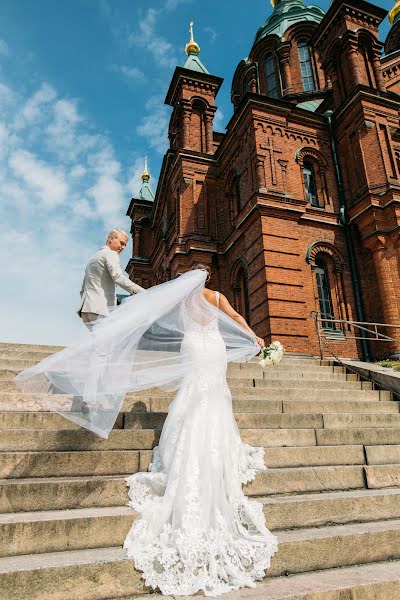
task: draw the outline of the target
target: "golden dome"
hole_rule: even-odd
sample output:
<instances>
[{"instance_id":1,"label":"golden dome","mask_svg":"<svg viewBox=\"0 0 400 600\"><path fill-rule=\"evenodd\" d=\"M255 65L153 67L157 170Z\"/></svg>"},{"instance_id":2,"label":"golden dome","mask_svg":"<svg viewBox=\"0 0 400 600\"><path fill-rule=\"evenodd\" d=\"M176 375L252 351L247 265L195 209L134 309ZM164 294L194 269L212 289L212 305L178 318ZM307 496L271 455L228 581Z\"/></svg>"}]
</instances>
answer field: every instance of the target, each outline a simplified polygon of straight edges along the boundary
<instances>
[{"instance_id":1,"label":"golden dome","mask_svg":"<svg viewBox=\"0 0 400 600\"><path fill-rule=\"evenodd\" d=\"M142 181L149 181L151 177L149 171L148 173L147 160L147 155L145 158L145 163L144 170L141 175Z\"/></svg>"},{"instance_id":2,"label":"golden dome","mask_svg":"<svg viewBox=\"0 0 400 600\"><path fill-rule=\"evenodd\" d=\"M190 33L190 41L186 44L185 49L186 54L189 55L190 53L199 54L200 50L200 46L194 41L193 28L193 22L191 22L189 31Z\"/></svg>"},{"instance_id":3,"label":"golden dome","mask_svg":"<svg viewBox=\"0 0 400 600\"><path fill-rule=\"evenodd\" d=\"M400 12L400 0L396 0L396 3L389 13L389 20L392 25L398 16L399 16Z\"/></svg>"}]
</instances>

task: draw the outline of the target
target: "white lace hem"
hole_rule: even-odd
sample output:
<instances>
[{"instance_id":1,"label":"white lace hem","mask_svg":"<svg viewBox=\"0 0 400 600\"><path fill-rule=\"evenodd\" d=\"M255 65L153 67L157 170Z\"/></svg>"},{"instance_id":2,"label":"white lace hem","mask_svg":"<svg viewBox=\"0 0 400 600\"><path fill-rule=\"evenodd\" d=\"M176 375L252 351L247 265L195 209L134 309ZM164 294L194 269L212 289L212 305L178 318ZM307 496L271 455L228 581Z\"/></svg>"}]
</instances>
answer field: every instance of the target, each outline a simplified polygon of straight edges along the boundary
<instances>
[{"instance_id":1,"label":"white lace hem","mask_svg":"<svg viewBox=\"0 0 400 600\"><path fill-rule=\"evenodd\" d=\"M229 520L218 511L214 526L205 530L201 525L200 510L195 497L188 497L188 514L182 520L181 528L173 528L169 522L159 519L160 529L154 536L154 523L162 512L168 513L163 500L167 478L161 462L158 447L154 451L149 473L137 473L125 479L129 488L130 506L141 513L133 525L124 543L128 556L134 559L136 568L140 570L147 586L159 590L165 595L190 595L202 590L206 596L215 596L244 587L255 587L255 581L262 579L273 555L277 550L277 539L265 526L262 504L241 494L231 506ZM257 470L264 470L263 449L242 444L241 461L238 474L241 483L247 483L254 479Z\"/></svg>"}]
</instances>

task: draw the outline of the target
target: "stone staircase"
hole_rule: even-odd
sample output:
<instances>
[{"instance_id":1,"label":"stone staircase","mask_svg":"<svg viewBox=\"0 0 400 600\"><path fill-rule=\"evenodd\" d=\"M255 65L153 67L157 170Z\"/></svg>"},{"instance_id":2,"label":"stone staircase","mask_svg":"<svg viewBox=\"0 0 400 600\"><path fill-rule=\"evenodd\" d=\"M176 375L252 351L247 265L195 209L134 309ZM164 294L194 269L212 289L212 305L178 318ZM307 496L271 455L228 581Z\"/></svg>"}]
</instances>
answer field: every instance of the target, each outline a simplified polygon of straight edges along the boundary
<instances>
[{"instance_id":1,"label":"stone staircase","mask_svg":"<svg viewBox=\"0 0 400 600\"><path fill-rule=\"evenodd\" d=\"M263 372L256 363L229 366L229 382L234 400L234 409L244 442L264 447L268 471L260 473L244 491L262 502L268 527L276 533L281 542L265 581L252 590L241 590L223 598L314 600L395 600L400 598L400 408L389 392L374 390L370 382L362 382L333 363L309 357L287 356L277 368ZM141 578L121 546L136 514L128 506L124 477L136 471L146 469L163 424L171 395L155 390L128 395L109 440L103 440L55 414L39 410L34 401L17 390L12 382L14 374L59 348L32 345L0 344L0 600L112 600L120 598L154 597L143 585Z\"/></svg>"}]
</instances>

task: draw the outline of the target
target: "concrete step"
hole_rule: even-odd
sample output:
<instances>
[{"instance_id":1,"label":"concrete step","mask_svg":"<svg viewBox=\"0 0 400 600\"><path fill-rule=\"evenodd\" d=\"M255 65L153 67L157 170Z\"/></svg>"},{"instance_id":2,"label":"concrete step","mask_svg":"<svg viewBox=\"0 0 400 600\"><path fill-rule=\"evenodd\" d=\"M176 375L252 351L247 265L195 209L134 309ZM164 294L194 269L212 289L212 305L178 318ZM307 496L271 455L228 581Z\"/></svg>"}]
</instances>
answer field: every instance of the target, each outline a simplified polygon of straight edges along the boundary
<instances>
[{"instance_id":1,"label":"concrete step","mask_svg":"<svg viewBox=\"0 0 400 600\"><path fill-rule=\"evenodd\" d=\"M328 414L324 415L324 427L328 429L339 428L366 428L379 427L400 428L400 414L348 414L345 412L341 414Z\"/></svg>"},{"instance_id":2,"label":"concrete step","mask_svg":"<svg viewBox=\"0 0 400 600\"><path fill-rule=\"evenodd\" d=\"M0 452L0 478L25 478L64 477L131 474L140 470L146 470L150 461L151 451L122 450L103 450L99 451L88 451L54 452L50 451L36 452Z\"/></svg>"},{"instance_id":3,"label":"concrete step","mask_svg":"<svg viewBox=\"0 0 400 600\"><path fill-rule=\"evenodd\" d=\"M382 465L366 466L365 469L368 488L373 489L380 489L400 486L400 464L390 464L388 465Z\"/></svg>"},{"instance_id":4,"label":"concrete step","mask_svg":"<svg viewBox=\"0 0 400 600\"><path fill-rule=\"evenodd\" d=\"M363 445L367 446L386 445L395 445L399 443L400 437L400 428L382 428L378 427L362 428L349 428L340 429L336 428L330 429L322 429L316 430L316 437L317 445L321 446L326 445L330 446L335 445Z\"/></svg>"},{"instance_id":5,"label":"concrete step","mask_svg":"<svg viewBox=\"0 0 400 600\"><path fill-rule=\"evenodd\" d=\"M78 477L30 478L22 479L0 479L0 513L42 511L52 511L82 508L119 507L127 504L128 500L126 483L122 476L96 476Z\"/></svg>"},{"instance_id":6,"label":"concrete step","mask_svg":"<svg viewBox=\"0 0 400 600\"><path fill-rule=\"evenodd\" d=\"M0 452L0 478L69 477L78 476L131 474L139 470L147 470L152 456L152 450L122 450L90 450L67 452L60 451L12 452ZM273 468L311 466L359 465L365 464L364 446L345 446L323 447L311 446L309 447L285 447L267 448L265 454L265 461L267 466ZM388 463L395 457L390 454L390 447L382 446L379 454L380 464L385 464L386 459Z\"/></svg>"},{"instance_id":7,"label":"concrete step","mask_svg":"<svg viewBox=\"0 0 400 600\"><path fill-rule=\"evenodd\" d=\"M11 513L0 515L0 557L57 552L98 548L106 546L121 546L137 514L128 506L115 507L31 512L27 513Z\"/></svg>"},{"instance_id":8,"label":"concrete step","mask_svg":"<svg viewBox=\"0 0 400 600\"><path fill-rule=\"evenodd\" d=\"M358 380L358 376L350 373L347 375L344 367L326 367L316 366L312 369L308 368L304 369L300 366L291 366L283 368L278 366L268 369L263 369L257 364L244 363L241 368L234 368L238 366L233 363L228 365L227 371L228 377L241 379L251 378L266 379L311 379L345 380L348 378L352 380ZM51 354L36 352L0 352L0 371L7 373L11 366L14 365L13 371L20 370L29 366L36 364ZM22 360L24 364L19 364Z\"/></svg>"},{"instance_id":9,"label":"concrete step","mask_svg":"<svg viewBox=\"0 0 400 600\"><path fill-rule=\"evenodd\" d=\"M106 547L94 549L31 555L18 557L9 557L0 559L0 584L7 598L15 600L26 600L25 590L30 589L30 600L69 600L74 597L82 600L124 597L145 592L140 573L134 569L133 561L127 558L123 549ZM301 530L293 532L281 532L278 536L280 544L278 553L274 556L268 573L268 577L279 576L288 573L303 573L318 570L330 569L342 566L348 567L398 559L400 552L400 520L392 521Z\"/></svg>"},{"instance_id":10,"label":"concrete step","mask_svg":"<svg viewBox=\"0 0 400 600\"><path fill-rule=\"evenodd\" d=\"M133 430L113 430L106 441L86 430L81 429L77 430L33 430L27 429L21 430L15 429L3 431L0 437L0 451L41 451L54 450L65 451L88 450L140 450L151 449L158 443L160 430L151 429ZM315 445L315 429L243 429L240 436L244 442L255 446L306 446Z\"/></svg>"},{"instance_id":11,"label":"concrete step","mask_svg":"<svg viewBox=\"0 0 400 600\"><path fill-rule=\"evenodd\" d=\"M135 512L127 506L112 507L12 513L0 515L0 557L33 554L49 552L61 552L67 548L71 550L79 550L109 546L122 546L125 538L136 516ZM386 497L380 492L368 492L363 490L355 492L337 492L287 497L261 499L268 528L274 531L338 524L400 518L400 490L392 490Z\"/></svg>"},{"instance_id":12,"label":"concrete step","mask_svg":"<svg viewBox=\"0 0 400 600\"><path fill-rule=\"evenodd\" d=\"M0 513L42 510L60 510L70 508L80 508L108 506L120 506L126 504L127 498L124 479L121 474L112 476L97 476L4 479L0 480ZM329 466L270 469L264 472L258 472L253 482L245 486L245 494L252 496L316 492L338 490L360 489L365 488L364 467L360 465L353 466Z\"/></svg>"},{"instance_id":13,"label":"concrete step","mask_svg":"<svg viewBox=\"0 0 400 600\"><path fill-rule=\"evenodd\" d=\"M270 469L264 472L258 472L252 483L245 485L245 491L248 496L258 496L280 494L292 494L338 490L361 489L365 487L364 469L361 465L349 466L340 466L299 467L295 468L278 468Z\"/></svg>"},{"instance_id":14,"label":"concrete step","mask_svg":"<svg viewBox=\"0 0 400 600\"><path fill-rule=\"evenodd\" d=\"M348 491L339 491L292 495L288 496L261 498L257 499L263 503L267 527L275 531L285 529L292 529L308 527L322 527L326 526L394 519L400 519L400 488L383 490L372 490L360 489Z\"/></svg>"},{"instance_id":15,"label":"concrete step","mask_svg":"<svg viewBox=\"0 0 400 600\"><path fill-rule=\"evenodd\" d=\"M302 429L323 427L323 415L307 414L295 414L253 413L247 412L245 413L236 413L236 420L239 428L264 428L268 429L283 428L287 429L291 428ZM51 429L78 429L79 427L56 413L36 412L2 412L0 416L0 429ZM134 412L130 413L119 413L114 429L161 429L168 413L148 412Z\"/></svg>"},{"instance_id":16,"label":"concrete step","mask_svg":"<svg viewBox=\"0 0 400 600\"><path fill-rule=\"evenodd\" d=\"M289 379L285 378L275 379L258 379L252 378L234 379L228 377L227 382L231 390L242 388L252 388L252 387L264 389L279 389L283 388L312 390L315 389L323 390L327 389L346 390L361 390L370 390L374 388L371 382L351 381L342 380L310 379Z\"/></svg>"},{"instance_id":17,"label":"concrete step","mask_svg":"<svg viewBox=\"0 0 400 600\"><path fill-rule=\"evenodd\" d=\"M298 573L351 565L363 564L389 560L398 560L400 556L400 520L383 521L334 526L281 532L278 536L280 547L279 552L274 556L268 576L278 576L287 573Z\"/></svg>"},{"instance_id":18,"label":"concrete step","mask_svg":"<svg viewBox=\"0 0 400 600\"><path fill-rule=\"evenodd\" d=\"M367 462L370 465L400 464L400 445L384 446L367 446L365 449Z\"/></svg>"},{"instance_id":19,"label":"concrete step","mask_svg":"<svg viewBox=\"0 0 400 600\"><path fill-rule=\"evenodd\" d=\"M238 591L224 594L225 600L362 600L397 600L400 596L400 561L387 562L383 562L344 568L327 570L267 579L263 582L258 582L256 587L250 591L242 589ZM125 600L160 600L160 594L147 594L145 595L124 597ZM193 596L179 596L180 600L192 600ZM163 600L176 600L176 597L168 596L162 596ZM115 598L107 600L119 600Z\"/></svg>"},{"instance_id":20,"label":"concrete step","mask_svg":"<svg viewBox=\"0 0 400 600\"><path fill-rule=\"evenodd\" d=\"M41 352L49 354L52 354L61 350L65 348L62 346L53 345L31 344L24 344L8 342L0 342L0 352L9 352L20 351L31 352L29 351Z\"/></svg>"},{"instance_id":21,"label":"concrete step","mask_svg":"<svg viewBox=\"0 0 400 600\"><path fill-rule=\"evenodd\" d=\"M320 414L351 413L366 413L371 414L382 413L399 414L400 401L368 401L334 400L326 401L322 400L300 401L299 400L293 401L289 400L282 402L282 408L284 413L316 413ZM262 412L261 410L256 412Z\"/></svg>"},{"instance_id":22,"label":"concrete step","mask_svg":"<svg viewBox=\"0 0 400 600\"><path fill-rule=\"evenodd\" d=\"M392 395L389 391L350 389L311 389L281 388L243 387L232 389L232 398L236 400L257 399L265 399L279 401L289 400L298 401L333 401L360 401L364 402L373 401L392 401ZM40 408L42 401L46 402L48 396L41 394L29 395L21 392L12 381L0 381L0 403L8 406L11 403L22 408L26 406L33 408ZM176 394L155 389L126 394L123 406L123 411L130 412L149 400L158 401L162 399L172 400Z\"/></svg>"}]
</instances>

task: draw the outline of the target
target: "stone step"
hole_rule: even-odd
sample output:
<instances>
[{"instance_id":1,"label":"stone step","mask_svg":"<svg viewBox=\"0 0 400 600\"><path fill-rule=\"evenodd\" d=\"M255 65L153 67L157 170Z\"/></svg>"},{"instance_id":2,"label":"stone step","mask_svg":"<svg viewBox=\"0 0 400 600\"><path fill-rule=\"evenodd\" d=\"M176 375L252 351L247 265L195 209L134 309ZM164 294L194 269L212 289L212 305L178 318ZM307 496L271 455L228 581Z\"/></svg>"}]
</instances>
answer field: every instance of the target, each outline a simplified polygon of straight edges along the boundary
<instances>
[{"instance_id":1,"label":"stone step","mask_svg":"<svg viewBox=\"0 0 400 600\"><path fill-rule=\"evenodd\" d=\"M4 479L0 480L0 513L42 510L60 510L70 508L80 508L124 505L128 500L122 473L120 476L97 476ZM316 492L338 490L361 489L365 487L364 467L360 465L353 466L329 466L270 469L266 471L257 473L253 482L245 486L246 495L255 496Z\"/></svg>"},{"instance_id":2,"label":"stone step","mask_svg":"<svg viewBox=\"0 0 400 600\"><path fill-rule=\"evenodd\" d=\"M75 477L32 478L20 479L0 479L0 513L42 511L52 511L81 508L120 507L127 504L128 500L126 483L122 476L97 476Z\"/></svg>"},{"instance_id":3,"label":"stone step","mask_svg":"<svg viewBox=\"0 0 400 600\"><path fill-rule=\"evenodd\" d=\"M400 486L400 464L390 464L386 465L382 465L366 466L365 469L368 488L373 489L379 489L396 487Z\"/></svg>"},{"instance_id":4,"label":"stone step","mask_svg":"<svg viewBox=\"0 0 400 600\"><path fill-rule=\"evenodd\" d=\"M142 470L146 470L151 459L152 451L125 450L121 451L115 450L55 452L50 451L36 452L0 452L0 478L28 478L92 476L101 475L127 475Z\"/></svg>"},{"instance_id":5,"label":"stone step","mask_svg":"<svg viewBox=\"0 0 400 600\"><path fill-rule=\"evenodd\" d=\"M366 456L368 464L373 465L400 464L400 445L384 446L377 445L379 446L369 446L365 447Z\"/></svg>"},{"instance_id":6,"label":"stone step","mask_svg":"<svg viewBox=\"0 0 400 600\"><path fill-rule=\"evenodd\" d=\"M342 491L326 492L262 498L257 499L263 503L267 527L275 531L285 529L292 529L308 527L317 527L394 519L400 519L400 489L372 490L360 489L348 491Z\"/></svg>"},{"instance_id":7,"label":"stone step","mask_svg":"<svg viewBox=\"0 0 400 600\"><path fill-rule=\"evenodd\" d=\"M340 429L336 428L330 429L322 429L316 430L316 443L320 446L326 445L330 446L335 445L362 445L366 446L387 445L395 445L399 443L400 437L400 428L381 428L377 427L363 428L349 428Z\"/></svg>"},{"instance_id":8,"label":"stone step","mask_svg":"<svg viewBox=\"0 0 400 600\"><path fill-rule=\"evenodd\" d=\"M333 490L342 490L359 489L365 487L364 468L360 465L353 466L323 466L313 467L279 468L270 469L266 471L257 473L255 479L249 484L245 486L246 494L250 496L258 496L280 494L294 494L310 492L317 492Z\"/></svg>"},{"instance_id":9,"label":"stone step","mask_svg":"<svg viewBox=\"0 0 400 600\"><path fill-rule=\"evenodd\" d=\"M121 546L137 514L128 506L116 507L47 511L24 513L11 513L0 515L0 557L57 552L61 552L66 549L77 550L100 548L106 546Z\"/></svg>"},{"instance_id":10,"label":"stone step","mask_svg":"<svg viewBox=\"0 0 400 600\"><path fill-rule=\"evenodd\" d=\"M315 401L313 400L336 401L392 401L392 394L388 391L352 389L338 389L312 389L308 390L288 388L276 388L264 389L260 387L249 387L232 389L232 398L236 400L255 399L265 399L279 401L288 400ZM46 403L47 396L38 394L33 396L20 392L12 381L0 381L0 403L7 406L11 404L18 405L23 409L25 405L30 409L40 409L43 399ZM145 401L152 400L157 401L161 399L172 400L176 394L164 392L160 390L153 389L132 393L128 393L125 398L122 411L130 412L137 406L142 406Z\"/></svg>"},{"instance_id":11,"label":"stone step","mask_svg":"<svg viewBox=\"0 0 400 600\"><path fill-rule=\"evenodd\" d=\"M253 387L267 390L271 388L278 389L282 388L315 390L316 389L322 390L329 389L334 389L339 391L344 390L372 390L374 385L370 382L362 381L344 381L340 380L334 381L326 380L304 379L295 379L291 380L283 379L236 379L228 378L227 382L231 390L242 388L249 388Z\"/></svg>"},{"instance_id":12,"label":"stone step","mask_svg":"<svg viewBox=\"0 0 400 600\"><path fill-rule=\"evenodd\" d=\"M341 414L328 414L323 416L324 423L324 427L328 429L339 428L368 428L379 427L400 428L400 414L348 414L345 412Z\"/></svg>"},{"instance_id":13,"label":"stone step","mask_svg":"<svg viewBox=\"0 0 400 600\"><path fill-rule=\"evenodd\" d=\"M114 597L124 597L145 592L140 572L135 570L132 560L127 558L123 548L106 548L28 555L0 559L0 585L9 599L18 600L26 600L25 591L30 589L30 600L70 600L75 597L84 600L99 600ZM308 529L278 533L279 551L273 558L268 574L269 577L298 573L368 564L400 559L400 520Z\"/></svg>"},{"instance_id":14,"label":"stone step","mask_svg":"<svg viewBox=\"0 0 400 600\"><path fill-rule=\"evenodd\" d=\"M236 379L244 379L248 378L265 379L283 379L287 380L298 379L303 379L352 380L356 381L360 378L355 374L346 374L345 367L316 367L312 370L299 367L293 368L278 368L279 366L269 369L262 369L258 364L252 365L247 363L241 368L236 368L231 364L228 365L227 373L229 378ZM2 376L8 373L11 378L12 372L20 372L23 368L34 365L47 356L39 353L34 353L26 354L22 353L14 354L0 352L0 375ZM19 365L19 360L30 364Z\"/></svg>"},{"instance_id":15,"label":"stone step","mask_svg":"<svg viewBox=\"0 0 400 600\"><path fill-rule=\"evenodd\" d=\"M250 592L246 590L241 590L224 594L224 600L357 600L395 600L400 598L400 561L383 562L344 568L313 572L282 577L270 578L260 583ZM124 600L176 600L176 597L153 594L124 596ZM179 596L180 600L192 600L193 596ZM107 600L119 600L115 598Z\"/></svg>"},{"instance_id":16,"label":"stone step","mask_svg":"<svg viewBox=\"0 0 400 600\"><path fill-rule=\"evenodd\" d=\"M65 348L62 346L53 345L31 344L26 344L7 342L0 342L0 352L10 352L21 351L30 352L32 351L37 352L41 352L49 354L52 354L61 350Z\"/></svg>"},{"instance_id":17,"label":"stone step","mask_svg":"<svg viewBox=\"0 0 400 600\"><path fill-rule=\"evenodd\" d=\"M103 439L84 429L49 430L15 429L13 430L4 430L0 438L0 451L38 451L57 450L64 451L87 450L141 450L153 448L158 442L160 429L124 430L112 430L107 440ZM242 429L241 434L242 440L246 443L256 446L306 446L315 445L315 429Z\"/></svg>"},{"instance_id":18,"label":"stone step","mask_svg":"<svg viewBox=\"0 0 400 600\"><path fill-rule=\"evenodd\" d=\"M239 428L258 429L262 428L269 429L288 429L292 428L301 429L323 427L323 416L314 414L292 414L248 413L236 413L235 417ZM51 430L70 429L76 429L80 427L55 413L15 412L11 413L3 412L0 416L0 429L36 429L40 430L47 429ZM119 413L114 429L162 429L167 414L155 412L134 412L130 413Z\"/></svg>"},{"instance_id":19,"label":"stone step","mask_svg":"<svg viewBox=\"0 0 400 600\"><path fill-rule=\"evenodd\" d=\"M152 450L122 450L90 450L66 452L59 451L13 452L0 452L0 478L69 477L87 475L115 475L124 474L128 475L139 470L147 470L152 456ZM312 446L308 447L285 447L267 448L265 455L266 466L273 468L309 466L360 465L365 464L365 459L363 446L345 446L323 447ZM390 452L388 447L383 446L379 456L384 462L386 449Z\"/></svg>"},{"instance_id":20,"label":"stone step","mask_svg":"<svg viewBox=\"0 0 400 600\"><path fill-rule=\"evenodd\" d=\"M400 411L400 401L368 401L334 400L326 401L322 400L300 401L301 400L294 401L288 400L282 402L283 413L312 413L323 414L348 413L353 413L358 414L362 413L373 414L392 414L397 415ZM260 410L256 412L263 412Z\"/></svg>"},{"instance_id":21,"label":"stone step","mask_svg":"<svg viewBox=\"0 0 400 600\"><path fill-rule=\"evenodd\" d=\"M71 550L79 550L109 546L121 546L136 516L135 512L127 506L11 513L0 515L0 557L55 552L61 552L67 548ZM391 490L387 496L383 496L381 492L370 492L363 490L355 492L335 492L291 497L269 498L261 499L268 528L273 531L338 524L400 518L400 490Z\"/></svg>"}]
</instances>

